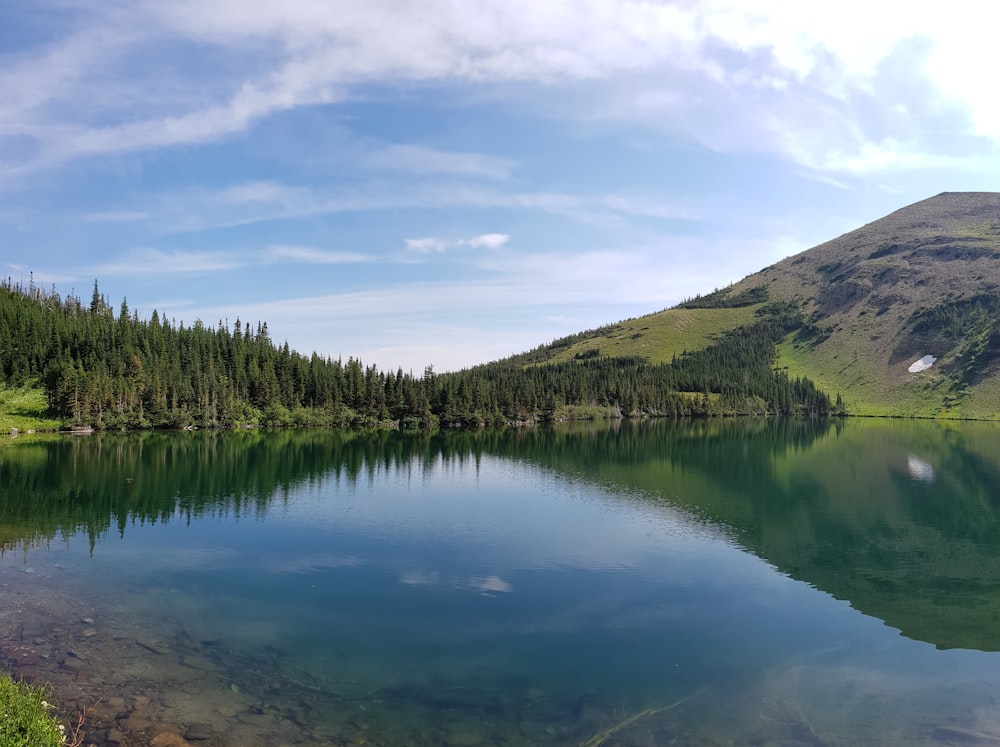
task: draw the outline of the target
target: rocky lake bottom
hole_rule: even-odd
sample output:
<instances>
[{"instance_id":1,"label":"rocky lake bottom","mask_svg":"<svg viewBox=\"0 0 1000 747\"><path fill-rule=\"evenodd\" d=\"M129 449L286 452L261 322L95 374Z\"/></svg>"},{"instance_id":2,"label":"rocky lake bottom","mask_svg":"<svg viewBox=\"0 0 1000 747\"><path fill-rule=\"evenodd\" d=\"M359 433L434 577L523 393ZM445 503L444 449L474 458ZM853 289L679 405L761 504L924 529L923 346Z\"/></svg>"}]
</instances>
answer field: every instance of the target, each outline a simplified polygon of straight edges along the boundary
<instances>
[{"instance_id":1,"label":"rocky lake bottom","mask_svg":"<svg viewBox=\"0 0 1000 747\"><path fill-rule=\"evenodd\" d=\"M646 747L658 745L799 747L829 745L1000 745L1000 690L995 682L942 684L936 677L892 676L852 665L836 666L837 651L764 674L755 683L698 687L672 701L639 706L616 705L595 692L551 693L536 687L502 691L442 683L441 689L393 687L360 693L352 681L319 680L280 661L276 653L237 651L220 640L199 640L172 618L140 619L117 600L78 595L51 574L7 567L0 574L0 588L5 602L0 615L0 658L7 669L35 684L47 684L76 743L104 747L230 747L439 745L443 747L528 745Z\"/></svg>"}]
</instances>

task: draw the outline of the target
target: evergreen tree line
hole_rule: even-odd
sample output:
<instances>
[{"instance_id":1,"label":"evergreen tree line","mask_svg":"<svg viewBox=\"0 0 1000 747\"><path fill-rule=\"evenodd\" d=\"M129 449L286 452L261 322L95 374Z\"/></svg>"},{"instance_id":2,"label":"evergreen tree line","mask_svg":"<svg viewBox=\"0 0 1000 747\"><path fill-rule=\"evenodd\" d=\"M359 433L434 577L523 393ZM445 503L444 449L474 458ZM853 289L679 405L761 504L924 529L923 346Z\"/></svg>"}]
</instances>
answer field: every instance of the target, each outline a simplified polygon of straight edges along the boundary
<instances>
[{"instance_id":1,"label":"evergreen tree line","mask_svg":"<svg viewBox=\"0 0 1000 747\"><path fill-rule=\"evenodd\" d=\"M792 379L772 368L775 343L801 323L792 309L772 306L755 323L730 333L708 349L680 356L668 364L651 364L640 359L600 357L558 364L527 366L509 359L447 374L435 374L430 366L418 377L401 370L388 374L351 357L345 362L314 354L305 356L272 342L266 323L205 326L200 320L187 327L153 313L148 320L140 319L123 300L116 314L95 283L89 306L76 297L7 281L0 285L0 378L9 385L43 384L52 415L72 425L91 425L102 429L171 427L308 426L380 425L398 427L468 427L605 415L686 417L745 414L824 415L831 411L830 398L805 379Z\"/></svg>"}]
</instances>

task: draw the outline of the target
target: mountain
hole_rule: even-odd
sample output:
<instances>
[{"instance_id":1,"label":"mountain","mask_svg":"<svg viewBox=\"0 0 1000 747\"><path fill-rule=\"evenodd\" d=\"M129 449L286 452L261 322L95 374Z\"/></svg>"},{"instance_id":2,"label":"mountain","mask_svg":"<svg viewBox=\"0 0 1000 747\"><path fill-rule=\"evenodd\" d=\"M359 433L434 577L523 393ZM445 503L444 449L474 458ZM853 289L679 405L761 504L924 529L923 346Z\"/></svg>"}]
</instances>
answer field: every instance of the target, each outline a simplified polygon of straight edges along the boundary
<instances>
[{"instance_id":1,"label":"mountain","mask_svg":"<svg viewBox=\"0 0 1000 747\"><path fill-rule=\"evenodd\" d=\"M595 348L601 356L643 357L652 361L669 361L673 356L711 346L723 334L747 324L765 304L785 303L797 309L803 323L778 344L776 365L793 377L807 377L825 392L841 394L849 414L1000 419L1000 193L944 193L898 210L883 218L764 269L728 287L663 311L560 340L526 355L533 360L564 361Z\"/></svg>"},{"instance_id":2,"label":"mountain","mask_svg":"<svg viewBox=\"0 0 1000 747\"><path fill-rule=\"evenodd\" d=\"M346 363L301 355L272 343L265 324L207 327L200 322L187 329L157 318L141 321L123 300L117 317L95 283L91 303L10 282L0 283L0 341L0 386L43 388L48 415L67 425L109 428L268 425L380 424L386 427L461 427L615 416L705 417L756 414L803 415L851 414L1000 419L1000 193L940 194L767 268L728 287L660 312L561 339L519 356L447 374L404 375L380 372L353 359ZM14 421L0 417L0 428L18 427Z\"/></svg>"}]
</instances>

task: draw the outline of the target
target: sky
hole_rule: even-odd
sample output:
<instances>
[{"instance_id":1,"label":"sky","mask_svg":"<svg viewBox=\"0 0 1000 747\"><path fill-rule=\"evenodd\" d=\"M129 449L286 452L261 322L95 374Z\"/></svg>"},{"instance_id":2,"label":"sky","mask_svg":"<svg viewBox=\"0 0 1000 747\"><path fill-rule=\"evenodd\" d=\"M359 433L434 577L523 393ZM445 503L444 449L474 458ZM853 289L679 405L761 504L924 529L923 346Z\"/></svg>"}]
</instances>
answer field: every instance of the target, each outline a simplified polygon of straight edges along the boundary
<instances>
[{"instance_id":1,"label":"sky","mask_svg":"<svg viewBox=\"0 0 1000 747\"><path fill-rule=\"evenodd\" d=\"M5 0L0 5L0 275L90 300L95 280L112 306L208 326L266 322L273 340L299 351L412 372L456 370L533 349L558 337L663 309L731 282L914 202L945 191L1000 191L1000 106L991 58L1000 11L985 3L741 1L561 0Z\"/></svg>"}]
</instances>

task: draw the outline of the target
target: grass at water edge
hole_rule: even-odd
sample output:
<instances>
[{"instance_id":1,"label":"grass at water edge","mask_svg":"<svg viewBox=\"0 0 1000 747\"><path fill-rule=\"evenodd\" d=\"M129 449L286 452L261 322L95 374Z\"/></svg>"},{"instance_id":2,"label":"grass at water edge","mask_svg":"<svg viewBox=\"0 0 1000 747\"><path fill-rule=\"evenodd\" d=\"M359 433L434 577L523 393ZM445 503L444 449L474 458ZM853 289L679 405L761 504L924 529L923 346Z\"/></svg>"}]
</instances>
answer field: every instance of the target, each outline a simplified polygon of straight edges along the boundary
<instances>
[{"instance_id":1,"label":"grass at water edge","mask_svg":"<svg viewBox=\"0 0 1000 747\"><path fill-rule=\"evenodd\" d=\"M5 673L0 673L0 747L55 747L66 744L65 727L60 724L54 713L54 707L47 700L48 694L45 688L32 686Z\"/></svg>"}]
</instances>

